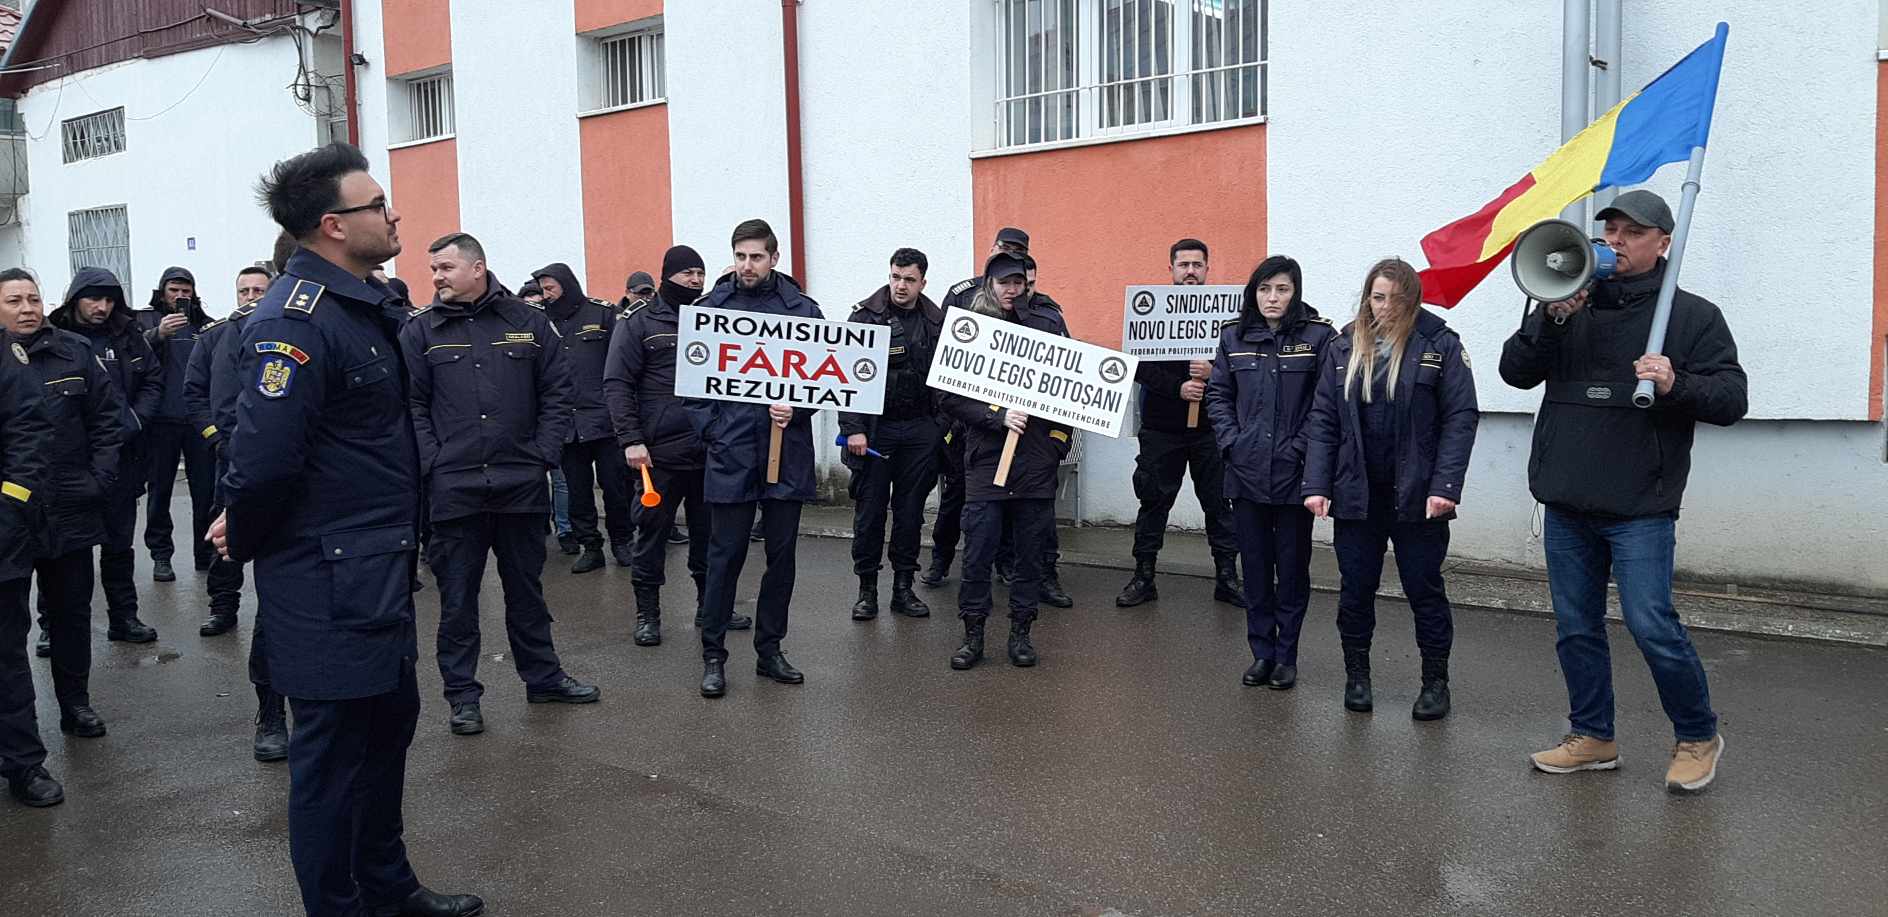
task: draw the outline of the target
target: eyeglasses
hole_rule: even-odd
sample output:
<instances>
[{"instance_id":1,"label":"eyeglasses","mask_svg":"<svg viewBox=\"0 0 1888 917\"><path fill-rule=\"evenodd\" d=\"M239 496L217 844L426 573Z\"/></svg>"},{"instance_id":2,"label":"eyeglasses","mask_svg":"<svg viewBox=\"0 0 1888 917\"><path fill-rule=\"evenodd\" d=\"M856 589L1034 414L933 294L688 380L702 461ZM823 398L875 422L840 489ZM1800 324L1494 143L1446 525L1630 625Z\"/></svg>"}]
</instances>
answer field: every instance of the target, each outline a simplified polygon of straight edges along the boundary
<instances>
[{"instance_id":1,"label":"eyeglasses","mask_svg":"<svg viewBox=\"0 0 1888 917\"><path fill-rule=\"evenodd\" d=\"M335 209L324 212L329 215L346 215L359 212L378 211L384 217L390 202L383 198L365 204L347 208Z\"/></svg>"}]
</instances>

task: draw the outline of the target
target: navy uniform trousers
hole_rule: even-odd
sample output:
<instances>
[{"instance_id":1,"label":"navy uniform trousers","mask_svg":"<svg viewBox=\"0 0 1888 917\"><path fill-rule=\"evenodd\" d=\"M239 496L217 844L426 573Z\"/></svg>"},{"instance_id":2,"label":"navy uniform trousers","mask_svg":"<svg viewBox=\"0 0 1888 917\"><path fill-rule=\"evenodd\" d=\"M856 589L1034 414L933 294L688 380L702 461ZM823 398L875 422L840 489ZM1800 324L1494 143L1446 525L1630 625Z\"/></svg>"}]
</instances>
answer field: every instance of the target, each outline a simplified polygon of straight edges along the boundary
<instances>
[{"instance_id":1,"label":"navy uniform trousers","mask_svg":"<svg viewBox=\"0 0 1888 917\"><path fill-rule=\"evenodd\" d=\"M117 492L108 495L103 514L106 541L99 547L96 578L105 595L108 620L114 623L138 616L139 598L134 578L135 554L133 546L140 494ZM42 588L37 603L41 629L50 634L54 625L50 623L52 597ZM88 566L91 562L89 550L86 554ZM87 600L89 606L90 590L88 586Z\"/></svg>"},{"instance_id":2,"label":"navy uniform trousers","mask_svg":"<svg viewBox=\"0 0 1888 917\"><path fill-rule=\"evenodd\" d=\"M1055 501L1051 498L976 501L967 503L964 509L965 554L959 594L959 617L982 622L992 610L991 579L1006 533L1019 545L1043 545L1054 533ZM1049 551L1026 550L1012 554L1012 578L1009 590L1010 618L1015 623L1031 623L1037 615L1040 583Z\"/></svg>"},{"instance_id":3,"label":"navy uniform trousers","mask_svg":"<svg viewBox=\"0 0 1888 917\"><path fill-rule=\"evenodd\" d=\"M728 654L725 648L726 629L732 615L736 590L749 548L750 529L758 512L767 563L756 600L754 645L757 656L763 659L780 653L780 645L787 631L789 611L796 575L796 553L802 502L770 499L750 502L709 504L711 518L702 635L704 661L726 661ZM691 539L698 537L691 521Z\"/></svg>"},{"instance_id":4,"label":"navy uniform trousers","mask_svg":"<svg viewBox=\"0 0 1888 917\"><path fill-rule=\"evenodd\" d=\"M192 424L181 422L153 421L145 434L146 448L149 452L147 505L144 542L153 559L169 560L174 553L173 524L171 513L171 502L180 456L183 462L192 506L190 549L198 570L208 567L216 552L203 538L213 517L215 459L212 446Z\"/></svg>"},{"instance_id":5,"label":"navy uniform trousers","mask_svg":"<svg viewBox=\"0 0 1888 917\"><path fill-rule=\"evenodd\" d=\"M44 627L48 627L52 645L51 668L55 694L61 707L89 705L89 670L91 658L90 602L93 586L92 549L84 548L53 558L40 558L32 567L39 584ZM35 695L26 649L30 623L28 595L31 576L0 584L0 778L8 778L44 763L47 753L37 731Z\"/></svg>"},{"instance_id":6,"label":"navy uniform trousers","mask_svg":"<svg viewBox=\"0 0 1888 917\"><path fill-rule=\"evenodd\" d=\"M1450 655L1453 637L1452 612L1442 573L1451 534L1447 520L1399 521L1396 517L1394 487L1372 482L1366 520L1335 520L1333 544L1340 567L1341 581L1337 623L1344 649L1369 649L1376 624L1375 605L1386 549L1393 545L1400 581L1414 618L1416 642L1422 659L1446 661Z\"/></svg>"},{"instance_id":7,"label":"navy uniform trousers","mask_svg":"<svg viewBox=\"0 0 1888 917\"><path fill-rule=\"evenodd\" d=\"M865 457L862 469L853 472L851 486L855 507L853 551L854 572L862 576L878 573L884 553L887 510L891 515L891 537L889 557L894 572L918 572L925 500L936 483L938 424L933 418L923 417L899 421L880 421L871 446L885 458Z\"/></svg>"},{"instance_id":8,"label":"navy uniform trousers","mask_svg":"<svg viewBox=\"0 0 1888 917\"><path fill-rule=\"evenodd\" d=\"M245 580L243 564L217 555L212 561L206 576L209 607L212 614L236 615L239 611L241 594ZM270 688L267 660L263 652L262 617L258 612L255 621L248 664L252 685L264 689ZM228 471L228 464L219 455L216 465L217 480L221 479ZM212 520L223 513L224 507L212 506Z\"/></svg>"},{"instance_id":9,"label":"navy uniform trousers","mask_svg":"<svg viewBox=\"0 0 1888 917\"><path fill-rule=\"evenodd\" d=\"M964 476L964 431L961 425L952 424L946 436L938 439L934 462L939 481L939 496L938 513L933 526L932 564L940 568L947 568L955 556L962 533L962 516L966 495L966 486Z\"/></svg>"},{"instance_id":10,"label":"navy uniform trousers","mask_svg":"<svg viewBox=\"0 0 1888 917\"><path fill-rule=\"evenodd\" d=\"M637 525L631 571L635 586L659 587L666 584L665 562L668 533L676 518L679 507L686 503L685 516L689 537L687 568L697 585L698 600L705 589L711 528L711 512L703 497L704 473L702 468L670 470L652 464L649 469L651 481L663 501L655 507L637 506ZM636 488L640 491L640 476L638 472Z\"/></svg>"},{"instance_id":11,"label":"navy uniform trousers","mask_svg":"<svg viewBox=\"0 0 1888 917\"><path fill-rule=\"evenodd\" d=\"M439 586L441 611L436 650L447 701L453 705L478 702L484 690L476 677L480 646L478 598L488 556L495 557L504 595L506 631L516 669L528 689L547 689L557 686L565 676L552 642L551 618L543 596L541 576L545 561L546 516L542 514L483 513L432 523L426 558Z\"/></svg>"},{"instance_id":12,"label":"navy uniform trousers","mask_svg":"<svg viewBox=\"0 0 1888 917\"><path fill-rule=\"evenodd\" d=\"M1183 434L1142 428L1138 437L1139 444L1132 484L1139 503L1132 553L1137 561L1154 560L1162 549L1169 516L1187 474L1191 473L1195 493L1203 510L1210 553L1217 562L1235 558L1240 550L1223 494L1223 461L1211 430L1203 426Z\"/></svg>"},{"instance_id":13,"label":"navy uniform trousers","mask_svg":"<svg viewBox=\"0 0 1888 917\"><path fill-rule=\"evenodd\" d=\"M1248 642L1255 661L1271 660L1281 665L1296 665L1298 644L1310 597L1309 563L1311 558L1314 515L1302 506L1265 504L1243 499L1233 501L1233 513L1245 577L1244 584Z\"/></svg>"}]
</instances>

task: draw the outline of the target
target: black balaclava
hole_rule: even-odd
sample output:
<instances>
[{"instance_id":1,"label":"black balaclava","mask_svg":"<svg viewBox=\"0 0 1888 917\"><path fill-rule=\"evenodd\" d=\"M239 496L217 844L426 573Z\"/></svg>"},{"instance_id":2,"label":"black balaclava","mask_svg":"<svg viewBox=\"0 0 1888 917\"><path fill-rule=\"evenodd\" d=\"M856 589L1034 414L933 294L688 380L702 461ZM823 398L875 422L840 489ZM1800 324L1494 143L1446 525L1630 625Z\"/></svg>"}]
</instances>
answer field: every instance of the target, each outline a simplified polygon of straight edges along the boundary
<instances>
[{"instance_id":1,"label":"black balaclava","mask_svg":"<svg viewBox=\"0 0 1888 917\"><path fill-rule=\"evenodd\" d=\"M674 274L691 269L706 269L700 254L691 247L684 245L671 247L664 255L658 292L663 300L673 306L689 305L702 295L703 291L684 286L671 280Z\"/></svg>"}]
</instances>

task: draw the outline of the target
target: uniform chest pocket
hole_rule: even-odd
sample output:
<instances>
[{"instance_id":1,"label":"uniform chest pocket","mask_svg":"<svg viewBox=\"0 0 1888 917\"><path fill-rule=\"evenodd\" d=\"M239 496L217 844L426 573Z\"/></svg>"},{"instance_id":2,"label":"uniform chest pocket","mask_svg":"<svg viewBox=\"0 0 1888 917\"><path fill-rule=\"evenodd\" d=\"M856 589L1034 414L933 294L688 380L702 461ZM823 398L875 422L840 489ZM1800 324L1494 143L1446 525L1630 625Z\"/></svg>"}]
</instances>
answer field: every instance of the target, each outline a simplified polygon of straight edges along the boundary
<instances>
[{"instance_id":1,"label":"uniform chest pocket","mask_svg":"<svg viewBox=\"0 0 1888 917\"><path fill-rule=\"evenodd\" d=\"M332 624L354 630L374 630L393 626L411 620L412 553L417 544L413 527L406 525L392 525L324 534L320 538L323 566L330 575L331 600L329 605Z\"/></svg>"},{"instance_id":2,"label":"uniform chest pocket","mask_svg":"<svg viewBox=\"0 0 1888 917\"><path fill-rule=\"evenodd\" d=\"M1228 366L1234 373L1245 372L1255 372L1264 368L1263 356L1257 353L1234 353L1228 355Z\"/></svg>"},{"instance_id":3,"label":"uniform chest pocket","mask_svg":"<svg viewBox=\"0 0 1888 917\"><path fill-rule=\"evenodd\" d=\"M1433 386L1438 384L1442 369L1441 363L1436 363L1423 362L1418 364L1414 382L1418 385Z\"/></svg>"},{"instance_id":4,"label":"uniform chest pocket","mask_svg":"<svg viewBox=\"0 0 1888 917\"><path fill-rule=\"evenodd\" d=\"M382 356L348 368L343 372L344 386L349 390L354 390L391 381L395 372L391 358Z\"/></svg>"},{"instance_id":5,"label":"uniform chest pocket","mask_svg":"<svg viewBox=\"0 0 1888 917\"><path fill-rule=\"evenodd\" d=\"M75 397L89 394L89 385L83 377L68 377L49 381L45 384L47 391L51 394L63 397Z\"/></svg>"},{"instance_id":6,"label":"uniform chest pocket","mask_svg":"<svg viewBox=\"0 0 1888 917\"><path fill-rule=\"evenodd\" d=\"M524 361L532 359L535 355L535 348L521 345L501 347L500 351L507 360L514 361Z\"/></svg>"},{"instance_id":7,"label":"uniform chest pocket","mask_svg":"<svg viewBox=\"0 0 1888 917\"><path fill-rule=\"evenodd\" d=\"M580 332L574 336L577 342L590 345L607 344L609 336L607 332L600 329L593 329Z\"/></svg>"},{"instance_id":8,"label":"uniform chest pocket","mask_svg":"<svg viewBox=\"0 0 1888 917\"><path fill-rule=\"evenodd\" d=\"M469 344L441 344L430 347L423 353L428 364L434 368L449 366L460 363L470 354L471 348Z\"/></svg>"}]
</instances>

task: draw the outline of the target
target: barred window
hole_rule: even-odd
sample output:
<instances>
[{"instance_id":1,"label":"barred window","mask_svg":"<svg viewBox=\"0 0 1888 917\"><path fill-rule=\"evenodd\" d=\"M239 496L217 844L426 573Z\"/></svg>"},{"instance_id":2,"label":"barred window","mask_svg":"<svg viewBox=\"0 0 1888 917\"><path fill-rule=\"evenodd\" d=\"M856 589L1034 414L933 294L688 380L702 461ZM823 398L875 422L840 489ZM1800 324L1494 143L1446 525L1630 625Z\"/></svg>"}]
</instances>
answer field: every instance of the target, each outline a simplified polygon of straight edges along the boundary
<instances>
[{"instance_id":1,"label":"barred window","mask_svg":"<svg viewBox=\"0 0 1888 917\"><path fill-rule=\"evenodd\" d=\"M414 143L452 136L455 131L454 97L451 72L445 72L396 80L401 104L389 105L395 116L392 134L396 143Z\"/></svg>"},{"instance_id":2,"label":"barred window","mask_svg":"<svg viewBox=\"0 0 1888 917\"><path fill-rule=\"evenodd\" d=\"M128 284L131 274L128 217L127 208L121 205L69 212L69 241L70 267L74 273L85 267L100 267L112 271L121 284Z\"/></svg>"},{"instance_id":3,"label":"barred window","mask_svg":"<svg viewBox=\"0 0 1888 917\"><path fill-rule=\"evenodd\" d=\"M664 38L661 30L640 32L600 39L598 51L599 68L598 107L602 109L617 108L665 99L664 70Z\"/></svg>"},{"instance_id":4,"label":"barred window","mask_svg":"<svg viewBox=\"0 0 1888 917\"><path fill-rule=\"evenodd\" d=\"M126 149L125 127L125 110L121 107L62 121L63 162L69 163L106 156L122 152Z\"/></svg>"}]
</instances>

